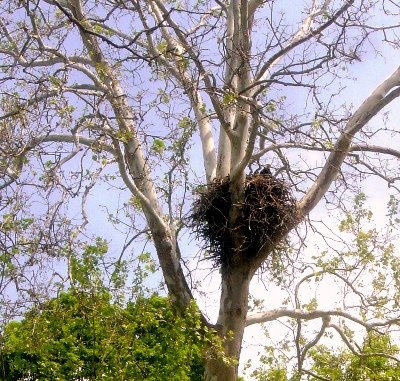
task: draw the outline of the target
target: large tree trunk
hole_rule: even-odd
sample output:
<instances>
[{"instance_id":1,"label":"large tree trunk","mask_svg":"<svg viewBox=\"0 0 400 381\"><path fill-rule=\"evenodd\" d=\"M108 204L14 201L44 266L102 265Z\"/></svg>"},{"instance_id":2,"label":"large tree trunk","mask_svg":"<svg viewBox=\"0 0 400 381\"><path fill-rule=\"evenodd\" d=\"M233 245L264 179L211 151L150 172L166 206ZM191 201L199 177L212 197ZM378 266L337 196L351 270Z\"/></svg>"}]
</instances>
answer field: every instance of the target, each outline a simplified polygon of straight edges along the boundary
<instances>
[{"instance_id":1,"label":"large tree trunk","mask_svg":"<svg viewBox=\"0 0 400 381\"><path fill-rule=\"evenodd\" d=\"M227 268L222 270L222 289L219 315L217 323L218 334L222 337L224 345L224 356L213 357L207 360L205 374L205 381L236 381L238 376L238 362L240 355L244 330L248 307L249 284L253 274L247 266L239 266L234 268ZM228 361L224 361L223 357L227 358Z\"/></svg>"}]
</instances>

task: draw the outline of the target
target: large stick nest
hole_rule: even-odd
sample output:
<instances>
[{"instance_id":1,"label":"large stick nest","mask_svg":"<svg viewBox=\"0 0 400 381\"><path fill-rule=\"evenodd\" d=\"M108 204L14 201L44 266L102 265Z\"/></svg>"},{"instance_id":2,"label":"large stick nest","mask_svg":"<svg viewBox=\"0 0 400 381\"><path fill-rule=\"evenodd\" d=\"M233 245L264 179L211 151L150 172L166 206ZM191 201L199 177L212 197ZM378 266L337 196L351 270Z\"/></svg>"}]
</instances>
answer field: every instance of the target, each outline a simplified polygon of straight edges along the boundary
<instances>
[{"instance_id":1,"label":"large stick nest","mask_svg":"<svg viewBox=\"0 0 400 381\"><path fill-rule=\"evenodd\" d=\"M232 206L229 177L215 180L200 192L193 206L193 211L191 215L192 227L197 236L203 239L204 245L209 252L216 265L230 265L233 257L237 258L239 253L241 261L248 261L255 257L272 241L276 242L276 237L286 228L292 225L296 217L296 203L286 184L269 174L246 175L243 201L237 206L240 212L233 225L231 221Z\"/></svg>"}]
</instances>

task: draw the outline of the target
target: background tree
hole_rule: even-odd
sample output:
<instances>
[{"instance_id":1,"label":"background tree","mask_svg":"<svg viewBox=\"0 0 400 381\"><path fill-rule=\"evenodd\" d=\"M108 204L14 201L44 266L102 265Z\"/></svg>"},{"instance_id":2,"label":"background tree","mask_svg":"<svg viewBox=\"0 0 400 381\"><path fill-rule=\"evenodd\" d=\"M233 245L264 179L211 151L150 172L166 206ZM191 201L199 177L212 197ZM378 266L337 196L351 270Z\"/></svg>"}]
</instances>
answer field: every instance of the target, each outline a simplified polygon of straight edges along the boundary
<instances>
[{"instance_id":1,"label":"background tree","mask_svg":"<svg viewBox=\"0 0 400 381\"><path fill-rule=\"evenodd\" d=\"M152 380L202 380L204 371L203 360L203 350L205 343L201 341L199 316L195 309L188 310L184 317L177 317L167 299L155 296L131 303L124 309L110 303L110 295L105 292L92 295L78 290L74 290L44 304L41 310L32 310L27 312L23 320L9 323L5 328L0 356L1 379L6 381L58 379L56 380L125 380L129 379Z\"/></svg>"},{"instance_id":2,"label":"background tree","mask_svg":"<svg viewBox=\"0 0 400 381\"><path fill-rule=\"evenodd\" d=\"M222 339L227 357L237 361L225 361L208 356L205 380L235 380L245 326L287 317L291 320L299 372L303 371L310 348L317 344L327 331L337 332L342 340L348 339L347 321L368 329L394 326L398 321L396 260L389 227L381 240L374 229L367 230L360 224L368 215L347 216L339 236L309 214L316 207L325 214L338 208L349 209L348 200L359 194L364 180L373 174L393 190L388 204L393 228L397 211L398 133L386 113L382 123L368 123L400 95L400 69L395 69L383 82L374 81L372 94L353 99L356 107L343 103L349 78L356 75L361 60L377 71L373 57L399 46L398 25L399 6L393 1L332 0L289 3L272 1L246 0L192 2L73 0L18 0L1 4L1 140L2 274L0 282L3 318L11 317L28 304L58 289L54 281L67 282L71 272L62 273L62 263L72 268L71 256L95 229L101 230L104 224L112 225L125 239L113 261L118 266L131 264L130 243L151 245L158 259L170 300L178 312L186 310L195 296L195 263L189 260L193 250L187 247L188 214L197 218L197 233L211 232L214 236L201 236L221 274L221 298L216 324L203 316L203 323L214 328ZM277 283L288 295L291 306L272 310L267 300L263 311L248 314L250 282L257 272L269 291ZM317 283L335 278L344 300L327 310L318 309L318 300L310 300L298 290L311 279ZM306 235L310 228L324 240L328 249L313 258L314 250L307 250ZM360 282L371 268L375 257L383 259L372 288ZM251 174L253 168L269 163L271 175ZM319 319L321 329L306 329L308 320ZM200 190L193 212L191 190ZM223 231L212 227L212 221L222 221ZM349 244L345 239L356 233L356 242ZM99 205L108 219L100 220ZM106 273L113 257L104 262ZM260 206L258 195L266 195Z\"/></svg>"},{"instance_id":3,"label":"background tree","mask_svg":"<svg viewBox=\"0 0 400 381\"><path fill-rule=\"evenodd\" d=\"M399 348L391 343L391 339L387 336L381 334L372 333L368 334L358 352L347 350L338 351L337 348L329 348L323 345L318 345L310 350L310 370L304 375L306 380L326 380L345 381L368 380L379 380L383 381L396 380L399 378L400 370L398 362L395 356L399 352ZM272 348L268 357L269 364L264 371L261 366L252 373L255 379L260 381L267 380L285 381L298 379L299 374L295 372L290 377L286 363L279 363L279 355L277 359Z\"/></svg>"},{"instance_id":4,"label":"background tree","mask_svg":"<svg viewBox=\"0 0 400 381\"><path fill-rule=\"evenodd\" d=\"M151 380L201 380L204 372L203 358L205 354L206 342L202 339L208 336L210 345L213 341L210 335L204 335L201 325L198 309L193 305L187 308L184 315L177 316L167 298L154 295L147 298L140 296L126 304L113 300L111 293L102 282L97 260L105 254L101 245L87 247L82 260L77 260L73 267L76 275L74 285L66 292L26 312L22 321L12 321L6 325L1 339L0 358L1 379L6 381L33 380L126 380L130 379Z\"/></svg>"}]
</instances>

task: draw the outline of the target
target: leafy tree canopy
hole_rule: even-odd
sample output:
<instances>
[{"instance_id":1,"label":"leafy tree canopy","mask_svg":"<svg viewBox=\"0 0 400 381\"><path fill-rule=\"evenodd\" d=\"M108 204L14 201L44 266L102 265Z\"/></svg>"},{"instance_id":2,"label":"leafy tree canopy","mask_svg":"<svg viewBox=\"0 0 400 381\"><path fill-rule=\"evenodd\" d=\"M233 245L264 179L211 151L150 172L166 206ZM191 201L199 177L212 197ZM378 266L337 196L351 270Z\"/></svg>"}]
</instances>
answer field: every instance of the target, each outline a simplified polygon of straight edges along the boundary
<instances>
[{"instance_id":1,"label":"leafy tree canopy","mask_svg":"<svg viewBox=\"0 0 400 381\"><path fill-rule=\"evenodd\" d=\"M204 343L199 332L200 322L198 313L195 307L189 308L184 316L176 316L168 300L164 297L154 296L147 299L142 298L124 307L111 303L110 294L106 292L88 293L84 291L72 289L45 303L40 308L35 308L26 313L22 321L14 321L8 324L4 333L0 360L1 366L1 378L6 381L29 380L151 380L201 380L203 371L202 358Z\"/></svg>"},{"instance_id":2,"label":"leafy tree canopy","mask_svg":"<svg viewBox=\"0 0 400 381\"><path fill-rule=\"evenodd\" d=\"M394 356L399 354L400 350L398 346L393 344L389 336L374 332L370 332L365 338L359 353L354 353L348 350L336 350L323 345L316 345L310 352L310 363L309 370L304 374L302 379L310 381L324 380L337 381L391 381L400 380L400 365ZM257 381L295 381L300 379L299 373L295 372L290 376L287 365L275 357L276 353L274 349L270 348L269 355L264 357L264 367L266 364L266 370L261 366L252 374Z\"/></svg>"},{"instance_id":3,"label":"leafy tree canopy","mask_svg":"<svg viewBox=\"0 0 400 381\"><path fill-rule=\"evenodd\" d=\"M35 306L25 313L21 321L13 321L6 325L2 337L0 357L0 369L1 379L5 381L30 380L152 380L201 380L204 369L203 362L206 341L205 336L211 339L211 334L205 335L205 330L201 330L200 314L196 306L192 303L183 314L177 315L168 298L155 295L146 298L143 291L127 303L123 303L121 298L115 299L103 282L100 267L100 260L107 251L107 245L104 240L98 238L95 244L87 246L81 255L74 255L71 259L71 275L73 284L69 290L60 292L58 296ZM124 285L122 273L114 272L114 284Z\"/></svg>"}]
</instances>

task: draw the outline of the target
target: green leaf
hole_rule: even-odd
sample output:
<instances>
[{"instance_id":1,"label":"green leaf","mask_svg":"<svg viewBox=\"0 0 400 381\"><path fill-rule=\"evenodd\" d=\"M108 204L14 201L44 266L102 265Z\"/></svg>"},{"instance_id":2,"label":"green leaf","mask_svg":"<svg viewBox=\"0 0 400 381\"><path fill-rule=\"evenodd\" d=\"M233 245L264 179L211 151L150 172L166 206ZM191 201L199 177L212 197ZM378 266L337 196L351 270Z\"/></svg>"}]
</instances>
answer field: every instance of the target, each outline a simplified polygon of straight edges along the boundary
<instances>
[{"instance_id":1,"label":"green leaf","mask_svg":"<svg viewBox=\"0 0 400 381\"><path fill-rule=\"evenodd\" d=\"M165 144L163 140L159 139L154 139L151 147L152 151L156 152L156 153L161 155L164 152L165 148Z\"/></svg>"}]
</instances>

